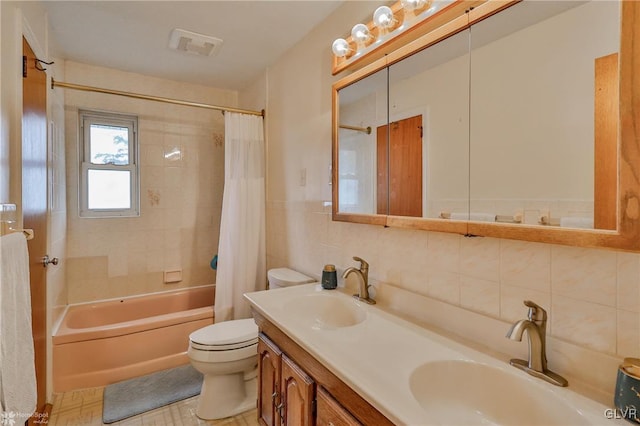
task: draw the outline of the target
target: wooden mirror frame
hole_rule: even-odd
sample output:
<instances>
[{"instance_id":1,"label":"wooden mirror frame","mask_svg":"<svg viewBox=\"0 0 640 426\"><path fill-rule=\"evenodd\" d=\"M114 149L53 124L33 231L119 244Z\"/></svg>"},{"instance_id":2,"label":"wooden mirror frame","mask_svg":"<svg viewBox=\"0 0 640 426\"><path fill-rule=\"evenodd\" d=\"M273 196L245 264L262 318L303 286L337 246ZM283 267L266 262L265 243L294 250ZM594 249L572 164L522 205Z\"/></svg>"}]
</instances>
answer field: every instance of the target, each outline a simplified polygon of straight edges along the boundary
<instances>
[{"instance_id":1,"label":"wooden mirror frame","mask_svg":"<svg viewBox=\"0 0 640 426\"><path fill-rule=\"evenodd\" d=\"M405 45L334 83L332 89L332 220L338 221L461 234L471 236L481 236L584 247L608 248L631 251L640 251L640 78L633 78L640 70L640 3L632 0L622 0L621 20L619 126L618 150L617 227L616 231L565 228L546 226L447 220L383 215L342 213L338 211L338 147L339 90L471 26L519 1L487 1L452 18L442 26L431 29L416 39L407 41Z\"/></svg>"}]
</instances>

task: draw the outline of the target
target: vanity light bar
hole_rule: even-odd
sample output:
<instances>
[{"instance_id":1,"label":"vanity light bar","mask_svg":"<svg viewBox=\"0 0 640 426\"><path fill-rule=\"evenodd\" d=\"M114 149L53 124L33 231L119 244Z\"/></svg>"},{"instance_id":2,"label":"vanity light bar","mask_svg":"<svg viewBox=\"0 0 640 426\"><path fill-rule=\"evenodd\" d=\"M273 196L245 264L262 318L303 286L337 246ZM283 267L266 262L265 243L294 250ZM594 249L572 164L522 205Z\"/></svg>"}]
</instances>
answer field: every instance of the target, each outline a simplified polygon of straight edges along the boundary
<instances>
[{"instance_id":1,"label":"vanity light bar","mask_svg":"<svg viewBox=\"0 0 640 426\"><path fill-rule=\"evenodd\" d=\"M367 24L359 23L353 26L350 37L336 39L332 44L333 58L333 75L359 64L363 66L387 54L410 41L432 30L458 16L463 15L477 5L485 1L453 0L399 0L391 6L381 6L376 9L371 20Z\"/></svg>"}]
</instances>

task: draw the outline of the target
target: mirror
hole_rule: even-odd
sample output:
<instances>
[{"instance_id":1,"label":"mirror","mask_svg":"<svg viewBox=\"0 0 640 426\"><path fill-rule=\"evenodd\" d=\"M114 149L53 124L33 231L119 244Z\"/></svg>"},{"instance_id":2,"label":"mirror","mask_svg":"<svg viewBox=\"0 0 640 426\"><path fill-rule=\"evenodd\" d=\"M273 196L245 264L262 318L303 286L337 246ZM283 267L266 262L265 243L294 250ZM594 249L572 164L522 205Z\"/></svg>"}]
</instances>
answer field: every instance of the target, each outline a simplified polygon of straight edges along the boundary
<instances>
[{"instance_id":1,"label":"mirror","mask_svg":"<svg viewBox=\"0 0 640 426\"><path fill-rule=\"evenodd\" d=\"M617 184L618 54L620 43L620 4L610 1L570 2L545 2L523 1L471 27L470 178L470 211L472 215L511 217L526 224L616 230L617 198L615 188Z\"/></svg>"},{"instance_id":2,"label":"mirror","mask_svg":"<svg viewBox=\"0 0 640 426\"><path fill-rule=\"evenodd\" d=\"M370 214L387 214L387 209L380 210L378 206L378 195L376 163L376 136L375 129L380 125L384 125L388 122L387 101L387 78L388 70L385 68L340 90L340 113L338 131L339 146L338 155L338 203L339 211L343 213ZM380 182L386 191L386 182Z\"/></svg>"},{"instance_id":3,"label":"mirror","mask_svg":"<svg viewBox=\"0 0 640 426\"><path fill-rule=\"evenodd\" d=\"M355 213L438 218L442 209L468 211L468 182L469 34L465 31L341 89L339 95L338 163L339 209L340 213Z\"/></svg>"},{"instance_id":4,"label":"mirror","mask_svg":"<svg viewBox=\"0 0 640 426\"><path fill-rule=\"evenodd\" d=\"M388 180L389 215L431 218L440 218L442 212L460 212L459 219L466 220L469 206L469 167L469 31L465 30L444 40L389 67L389 111L388 142L383 140L384 132L378 139L386 144L388 159ZM379 162L378 170L383 170L384 160ZM385 152L379 148L377 152Z\"/></svg>"},{"instance_id":5,"label":"mirror","mask_svg":"<svg viewBox=\"0 0 640 426\"><path fill-rule=\"evenodd\" d=\"M429 35L334 83L334 166L334 220L339 220L586 246L629 247L640 233L637 158L633 103L636 96L633 61L639 8L634 2L604 2L521 1L493 15L489 1L477 7L468 15L471 25L450 21L452 37ZM336 130L339 124L352 124L371 129L363 173L358 177L358 190L371 195L361 207L352 208L343 192L348 176L343 173L343 151L348 150L347 129ZM409 136L422 151L404 147L406 136L397 141L393 131L422 126L422 135ZM375 93L375 102L354 103L349 99L362 99ZM393 150L409 152L396 158ZM360 159L351 158L351 164L359 164ZM387 108L379 104L387 97Z\"/></svg>"}]
</instances>

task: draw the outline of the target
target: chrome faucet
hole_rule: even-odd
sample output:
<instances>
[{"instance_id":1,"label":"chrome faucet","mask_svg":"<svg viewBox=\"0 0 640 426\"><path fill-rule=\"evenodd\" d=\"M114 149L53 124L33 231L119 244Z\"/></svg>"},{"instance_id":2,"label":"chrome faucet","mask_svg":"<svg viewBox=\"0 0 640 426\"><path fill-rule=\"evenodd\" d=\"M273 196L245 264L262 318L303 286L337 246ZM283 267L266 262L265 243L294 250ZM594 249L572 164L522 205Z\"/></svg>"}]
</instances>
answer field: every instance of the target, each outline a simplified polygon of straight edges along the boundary
<instances>
[{"instance_id":1,"label":"chrome faucet","mask_svg":"<svg viewBox=\"0 0 640 426\"><path fill-rule=\"evenodd\" d=\"M359 300L369 304L376 304L375 300L371 299L369 295L368 272L369 268L369 264L361 258L357 257L353 257L353 260L360 262L360 269L356 269L355 267L350 267L346 269L342 275L343 278L348 278L346 277L352 273L357 274L360 278L360 287L359 294L352 295Z\"/></svg>"},{"instance_id":2,"label":"chrome faucet","mask_svg":"<svg viewBox=\"0 0 640 426\"><path fill-rule=\"evenodd\" d=\"M515 367L521 369L529 374L547 381L558 386L568 386L567 380L555 373L547 369L546 348L546 331L547 313L543 308L531 301L525 300L524 305L528 307L528 319L521 320L512 325L506 336L512 340L521 341L524 332L527 332L529 350L528 353L528 361L517 359L511 359L510 364Z\"/></svg>"}]
</instances>

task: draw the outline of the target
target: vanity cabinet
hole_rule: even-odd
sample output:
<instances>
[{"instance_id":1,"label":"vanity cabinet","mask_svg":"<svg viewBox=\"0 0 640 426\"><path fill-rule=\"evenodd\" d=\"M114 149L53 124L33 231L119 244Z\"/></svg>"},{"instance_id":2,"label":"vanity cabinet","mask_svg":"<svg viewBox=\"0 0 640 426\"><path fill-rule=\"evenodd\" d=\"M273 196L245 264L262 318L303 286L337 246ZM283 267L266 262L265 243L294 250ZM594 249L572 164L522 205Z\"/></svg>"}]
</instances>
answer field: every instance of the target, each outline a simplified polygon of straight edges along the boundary
<instances>
[{"instance_id":1,"label":"vanity cabinet","mask_svg":"<svg viewBox=\"0 0 640 426\"><path fill-rule=\"evenodd\" d=\"M315 383L297 364L283 354L282 357L282 374L280 383L281 389L281 402L282 406L281 417L283 426L314 426L315 390Z\"/></svg>"},{"instance_id":2,"label":"vanity cabinet","mask_svg":"<svg viewBox=\"0 0 640 426\"><path fill-rule=\"evenodd\" d=\"M260 424L266 426L310 426L314 424L313 420L315 403L315 382L298 365L288 357L272 342L265 335L260 335L258 346L259 361L258 396L258 419Z\"/></svg>"},{"instance_id":3,"label":"vanity cabinet","mask_svg":"<svg viewBox=\"0 0 640 426\"><path fill-rule=\"evenodd\" d=\"M280 393L281 361L282 352L273 343L266 339L261 335L258 342L258 364L259 368L258 383L258 394L257 407L259 424L263 426L275 426L279 425L279 414L276 407L278 406Z\"/></svg>"},{"instance_id":4,"label":"vanity cabinet","mask_svg":"<svg viewBox=\"0 0 640 426\"><path fill-rule=\"evenodd\" d=\"M263 426L344 426L367 425L385 426L394 424L288 336L275 325L254 310L253 314L260 331L258 346L259 361L257 415L259 424Z\"/></svg>"},{"instance_id":5,"label":"vanity cabinet","mask_svg":"<svg viewBox=\"0 0 640 426\"><path fill-rule=\"evenodd\" d=\"M317 392L317 397L316 401L317 407L317 411L316 426L357 426L361 424L326 391L321 386Z\"/></svg>"}]
</instances>

